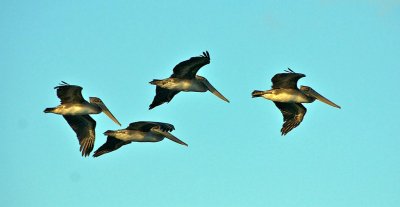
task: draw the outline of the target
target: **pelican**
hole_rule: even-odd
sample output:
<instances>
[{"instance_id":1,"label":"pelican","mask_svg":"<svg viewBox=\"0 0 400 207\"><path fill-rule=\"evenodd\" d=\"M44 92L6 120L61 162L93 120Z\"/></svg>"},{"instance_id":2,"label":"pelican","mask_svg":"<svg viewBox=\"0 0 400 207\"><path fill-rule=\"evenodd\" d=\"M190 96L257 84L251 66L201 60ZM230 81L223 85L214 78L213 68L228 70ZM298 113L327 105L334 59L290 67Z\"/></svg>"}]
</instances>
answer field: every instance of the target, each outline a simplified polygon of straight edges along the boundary
<instances>
[{"instance_id":1,"label":"pelican","mask_svg":"<svg viewBox=\"0 0 400 207\"><path fill-rule=\"evenodd\" d=\"M286 73L280 73L275 75L271 80L273 84L271 90L261 91L256 90L252 92L252 97L262 97L269 100L273 101L277 107L283 115L284 124L283 125L281 131L282 136L287 135L286 134L299 125L302 121L305 115L307 110L301 103L312 103L317 99L324 103L329 105L340 109L341 107L337 105L323 96L318 93L309 86L302 86L298 90L297 83L300 78L305 77L305 75L300 73L296 73L288 67L288 70L285 70Z\"/></svg>"},{"instance_id":2,"label":"pelican","mask_svg":"<svg viewBox=\"0 0 400 207\"><path fill-rule=\"evenodd\" d=\"M90 97L88 103L82 96L82 87L74 85L70 85L63 81L60 85L55 87L57 91L57 95L61 102L59 106L52 108L47 108L43 111L46 113L51 113L63 115L64 118L76 134L79 141L80 146L80 150L83 156L88 156L93 149L95 138L95 133L96 121L89 116L89 114L98 114L103 112L116 123L121 126L119 122L108 109L105 105L100 98L94 97Z\"/></svg>"},{"instance_id":3,"label":"pelican","mask_svg":"<svg viewBox=\"0 0 400 207\"><path fill-rule=\"evenodd\" d=\"M157 142L162 141L165 137L181 145L188 146L187 144L176 137L169 132L173 131L175 129L173 125L167 123L144 121L140 121L131 123L127 128L119 130L109 130L103 133L108 136L106 143L101 146L94 152L93 156L97 157L102 155L116 150L123 146L132 142Z\"/></svg>"},{"instance_id":4,"label":"pelican","mask_svg":"<svg viewBox=\"0 0 400 207\"><path fill-rule=\"evenodd\" d=\"M155 79L149 83L156 86L156 94L152 103L150 104L149 109L151 109L162 104L166 102L170 102L175 95L181 91L204 92L209 91L221 99L229 103L229 100L226 98L211 85L207 79L203 77L196 74L201 67L210 63L210 57L208 51L202 53L202 55L197 57L193 57L188 60L181 62L175 66L173 70L173 74L168 78L161 80Z\"/></svg>"}]
</instances>

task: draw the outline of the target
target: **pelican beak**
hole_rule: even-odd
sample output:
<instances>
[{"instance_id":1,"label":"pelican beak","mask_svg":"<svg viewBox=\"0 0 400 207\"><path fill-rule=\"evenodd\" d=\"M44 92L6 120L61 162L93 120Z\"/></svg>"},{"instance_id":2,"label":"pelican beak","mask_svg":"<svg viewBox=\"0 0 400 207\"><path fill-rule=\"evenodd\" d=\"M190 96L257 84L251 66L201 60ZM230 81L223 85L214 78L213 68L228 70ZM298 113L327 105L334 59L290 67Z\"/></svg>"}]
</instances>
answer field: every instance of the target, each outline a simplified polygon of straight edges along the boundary
<instances>
[{"instance_id":1,"label":"pelican beak","mask_svg":"<svg viewBox=\"0 0 400 207\"><path fill-rule=\"evenodd\" d=\"M338 105L334 103L328 99L321 95L317 92L311 88L310 87L308 91L304 91L306 94L319 100L320 101L329 105L340 109L341 107Z\"/></svg>"},{"instance_id":2,"label":"pelican beak","mask_svg":"<svg viewBox=\"0 0 400 207\"><path fill-rule=\"evenodd\" d=\"M166 131L163 131L157 128L152 128L151 130L155 132L164 136L172 141L173 141L179 144L186 146L188 146L187 144L176 137L170 133Z\"/></svg>"},{"instance_id":3,"label":"pelican beak","mask_svg":"<svg viewBox=\"0 0 400 207\"><path fill-rule=\"evenodd\" d=\"M200 80L205 84L209 91L224 101L228 102L229 104L229 100L223 96L220 92L211 85L208 80L203 77Z\"/></svg>"},{"instance_id":4,"label":"pelican beak","mask_svg":"<svg viewBox=\"0 0 400 207\"><path fill-rule=\"evenodd\" d=\"M103 102L99 103L96 104L101 108L103 113L104 113L112 120L117 124L121 126L120 122L119 122L109 110Z\"/></svg>"}]
</instances>

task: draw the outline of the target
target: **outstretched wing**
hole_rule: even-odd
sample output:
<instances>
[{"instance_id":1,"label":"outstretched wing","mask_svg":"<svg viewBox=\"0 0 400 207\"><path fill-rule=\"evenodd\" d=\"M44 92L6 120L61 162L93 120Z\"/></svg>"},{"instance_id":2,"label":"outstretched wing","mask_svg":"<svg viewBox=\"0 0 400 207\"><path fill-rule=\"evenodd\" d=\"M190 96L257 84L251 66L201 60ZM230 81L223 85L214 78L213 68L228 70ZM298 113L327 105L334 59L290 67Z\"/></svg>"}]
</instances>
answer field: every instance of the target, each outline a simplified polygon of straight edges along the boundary
<instances>
[{"instance_id":1,"label":"outstretched wing","mask_svg":"<svg viewBox=\"0 0 400 207\"><path fill-rule=\"evenodd\" d=\"M197 57L193 57L188 60L181 62L174 67L173 71L172 78L191 79L195 78L195 76L199 69L205 65L210 63L210 57L208 51L204 52L203 53L203 54Z\"/></svg>"},{"instance_id":2,"label":"outstretched wing","mask_svg":"<svg viewBox=\"0 0 400 207\"><path fill-rule=\"evenodd\" d=\"M86 101L83 99L81 91L82 91L82 87L74 85L70 85L67 83L62 81L62 83L54 88L57 90L57 95L60 100L61 100L61 104L70 103L81 103Z\"/></svg>"},{"instance_id":3,"label":"outstretched wing","mask_svg":"<svg viewBox=\"0 0 400 207\"><path fill-rule=\"evenodd\" d=\"M302 121L305 115L307 110L302 104L298 103L292 103L274 102L275 104L279 109L283 115L283 118L284 122L281 131L282 135L285 135L300 124Z\"/></svg>"},{"instance_id":4,"label":"outstretched wing","mask_svg":"<svg viewBox=\"0 0 400 207\"><path fill-rule=\"evenodd\" d=\"M91 152L93 150L95 139L95 133L96 121L93 119L88 115L65 115L63 116L68 123L75 132L79 141L80 147L80 151L82 152L82 156L88 156Z\"/></svg>"},{"instance_id":5,"label":"outstretched wing","mask_svg":"<svg viewBox=\"0 0 400 207\"><path fill-rule=\"evenodd\" d=\"M129 125L126 129L131 130L138 130L146 132L150 131L151 129L152 128L157 126L163 131L171 132L172 131L175 129L173 125L168 123L156 122L144 121L140 121L138 122L134 122Z\"/></svg>"},{"instance_id":6,"label":"outstretched wing","mask_svg":"<svg viewBox=\"0 0 400 207\"><path fill-rule=\"evenodd\" d=\"M130 141L123 141L115 138L111 136L108 136L107 139L106 143L105 143L94 152L93 157L97 157L110 152L114 151L118 149L124 145L131 143Z\"/></svg>"},{"instance_id":7,"label":"outstretched wing","mask_svg":"<svg viewBox=\"0 0 400 207\"><path fill-rule=\"evenodd\" d=\"M289 68L288 70L284 70L288 73L280 73L275 75L271 80L273 84L272 87L274 89L282 88L289 89L297 89L297 83L300 78L305 77L305 75L300 73L296 73Z\"/></svg>"},{"instance_id":8,"label":"outstretched wing","mask_svg":"<svg viewBox=\"0 0 400 207\"><path fill-rule=\"evenodd\" d=\"M166 102L170 102L175 95L179 93L179 91L171 90L159 87L158 85L156 88L156 94L154 98L152 103L150 104L149 109L152 109Z\"/></svg>"}]
</instances>

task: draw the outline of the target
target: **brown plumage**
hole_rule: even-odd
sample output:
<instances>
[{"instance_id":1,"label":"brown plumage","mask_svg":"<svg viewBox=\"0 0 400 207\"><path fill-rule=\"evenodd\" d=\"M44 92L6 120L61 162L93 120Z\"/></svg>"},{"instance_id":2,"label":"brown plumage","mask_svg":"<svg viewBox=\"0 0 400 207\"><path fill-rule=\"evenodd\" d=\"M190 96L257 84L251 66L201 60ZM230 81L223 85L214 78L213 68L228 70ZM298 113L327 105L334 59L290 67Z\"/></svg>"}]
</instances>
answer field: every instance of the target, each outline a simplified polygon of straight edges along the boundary
<instances>
[{"instance_id":1,"label":"brown plumage","mask_svg":"<svg viewBox=\"0 0 400 207\"><path fill-rule=\"evenodd\" d=\"M169 77L171 78L184 79L194 79L196 78L196 74L199 70L202 67L210 63L210 56L208 52L208 51L202 53L202 55L195 57L191 57L190 59L183 61L176 65L173 69L173 74ZM149 109L152 109L164 103L167 103L171 101L175 95L179 93L181 91L176 90L172 90L164 88L157 86L156 89L156 94L152 102L149 107Z\"/></svg>"},{"instance_id":2,"label":"brown plumage","mask_svg":"<svg viewBox=\"0 0 400 207\"><path fill-rule=\"evenodd\" d=\"M143 121L138 121L130 124L127 128L119 130L109 130L104 133L104 135L107 135L107 141L94 152L93 157L97 157L102 155L116 150L123 146L131 143L132 142L158 142L166 138L167 138L179 144L187 146L187 144L168 132L175 130L174 126L171 124L159 122Z\"/></svg>"},{"instance_id":3,"label":"brown plumage","mask_svg":"<svg viewBox=\"0 0 400 207\"><path fill-rule=\"evenodd\" d=\"M282 126L281 133L283 136L299 125L302 121L307 111L307 109L300 103L292 103L274 102L275 104L281 112L282 113L284 122Z\"/></svg>"},{"instance_id":4,"label":"brown plumage","mask_svg":"<svg viewBox=\"0 0 400 207\"><path fill-rule=\"evenodd\" d=\"M103 112L108 116L116 123L120 125L118 121L108 109L102 101L102 100L96 97L90 97L90 102L85 100L82 95L82 87L74 85L70 85L63 81L60 85L55 87L57 96L60 99L61 103L59 106L51 108L47 108L43 111L46 113L51 113L63 115L64 118L76 134L79 141L80 146L80 150L83 156L89 156L93 148L95 140L95 133L96 121L88 114L97 114Z\"/></svg>"},{"instance_id":5,"label":"brown plumage","mask_svg":"<svg viewBox=\"0 0 400 207\"><path fill-rule=\"evenodd\" d=\"M300 79L306 76L300 73L296 73L289 68L283 73L279 73L273 76L272 80L272 89L263 91L257 90L252 91L252 98L258 97L262 97L269 100L273 101L277 107L282 113L284 122L282 126L281 133L283 136L285 135L295 128L300 125L307 111L307 109L301 103L311 103L318 100L336 108L340 108L341 107L324 97L309 86L301 86L300 89L296 86L299 79Z\"/></svg>"},{"instance_id":6,"label":"brown plumage","mask_svg":"<svg viewBox=\"0 0 400 207\"><path fill-rule=\"evenodd\" d=\"M96 121L93 119L88 115L65 115L63 116L68 123L69 124L76 134L79 141L80 146L80 150L82 154L82 156L89 156L90 154L93 149L95 140L95 133Z\"/></svg>"}]
</instances>

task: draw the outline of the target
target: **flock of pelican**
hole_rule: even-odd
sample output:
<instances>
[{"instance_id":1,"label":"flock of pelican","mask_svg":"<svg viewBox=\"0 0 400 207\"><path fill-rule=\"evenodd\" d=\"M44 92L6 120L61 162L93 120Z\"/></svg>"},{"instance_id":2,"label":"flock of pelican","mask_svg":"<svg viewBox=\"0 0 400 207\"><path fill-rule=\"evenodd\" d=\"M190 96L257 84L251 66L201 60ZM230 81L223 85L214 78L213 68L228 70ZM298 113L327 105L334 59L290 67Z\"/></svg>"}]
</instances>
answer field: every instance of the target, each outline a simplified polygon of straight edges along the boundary
<instances>
[{"instance_id":1,"label":"flock of pelican","mask_svg":"<svg viewBox=\"0 0 400 207\"><path fill-rule=\"evenodd\" d=\"M82 87L62 82L60 85L55 87L57 95L61 102L57 107L47 108L43 112L58 114L62 115L67 122L74 131L79 141L82 156L89 156L94 147L96 122L89 114L98 114L102 112L107 115L110 119L120 126L120 123L106 106L100 98L94 97L89 97L89 102L84 99L82 95ZM284 122L280 134L285 135L301 123L307 110L301 103L312 103L317 99L336 108L341 108L308 86L297 87L297 81L306 75L300 73L296 73L289 68L285 73L276 74L272 79L272 89L263 91L256 90L252 92L252 98L261 97L273 101L282 114ZM210 54L206 51L202 55L188 59L176 65L173 69L173 74L168 78L160 80L155 79L149 83L156 86L156 94L148 109L152 109L158 106L171 101L174 96L180 92L204 92L209 91L224 101L229 102L229 100L213 87L207 79L196 74L200 68L210 63ZM128 128L117 130L109 130L103 133L107 136L107 141L94 152L93 157L97 157L118 149L124 145L134 142L158 142L166 138L179 144L186 146L188 145L170 133L175 129L172 124L159 122L145 121L137 121L129 124Z\"/></svg>"}]
</instances>

